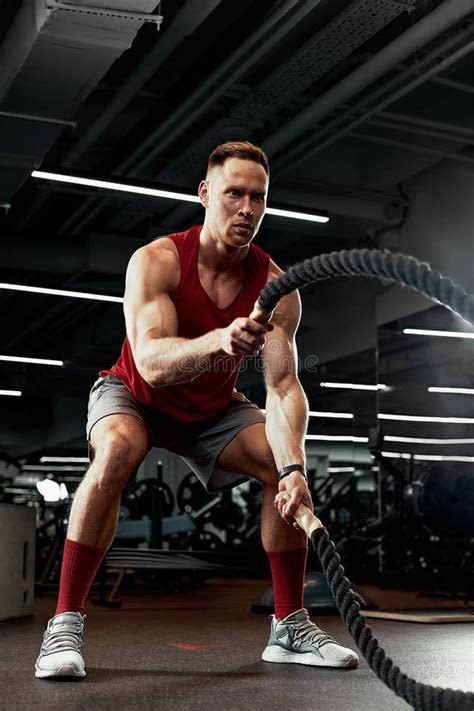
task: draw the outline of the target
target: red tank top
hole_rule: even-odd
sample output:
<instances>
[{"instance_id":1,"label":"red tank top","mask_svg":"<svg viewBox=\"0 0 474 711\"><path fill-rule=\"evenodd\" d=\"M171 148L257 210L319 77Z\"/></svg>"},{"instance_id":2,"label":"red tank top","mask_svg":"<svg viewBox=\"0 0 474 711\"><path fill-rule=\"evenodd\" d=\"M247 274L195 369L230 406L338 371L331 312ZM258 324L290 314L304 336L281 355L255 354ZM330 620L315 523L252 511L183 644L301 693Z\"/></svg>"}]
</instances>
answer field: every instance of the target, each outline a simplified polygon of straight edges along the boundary
<instances>
[{"instance_id":1,"label":"red tank top","mask_svg":"<svg viewBox=\"0 0 474 711\"><path fill-rule=\"evenodd\" d=\"M196 226L185 232L170 235L179 253L181 274L178 288L170 295L176 309L178 321L178 337L196 338L214 329L227 326L237 317L244 317L250 314L261 289L266 285L270 256L257 246L251 245L244 264L245 272L244 286L229 306L219 309L201 285L197 269L199 246L199 236L203 226ZM215 416L229 405L243 358L226 355L220 356L208 372L203 373L191 382L154 388L148 385L137 370L129 341L126 336L118 362L111 368L100 372L100 376L113 375L121 380L143 406L158 412L180 423L192 423Z\"/></svg>"}]
</instances>

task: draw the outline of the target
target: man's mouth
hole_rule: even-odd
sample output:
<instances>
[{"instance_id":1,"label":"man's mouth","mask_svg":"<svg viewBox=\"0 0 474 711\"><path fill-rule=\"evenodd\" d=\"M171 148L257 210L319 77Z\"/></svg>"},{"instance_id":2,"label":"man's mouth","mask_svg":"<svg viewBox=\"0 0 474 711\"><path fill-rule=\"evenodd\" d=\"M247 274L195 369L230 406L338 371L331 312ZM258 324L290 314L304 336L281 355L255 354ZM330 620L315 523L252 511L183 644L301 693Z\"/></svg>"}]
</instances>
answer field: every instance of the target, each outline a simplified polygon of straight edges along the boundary
<instances>
[{"instance_id":1,"label":"man's mouth","mask_svg":"<svg viewBox=\"0 0 474 711\"><path fill-rule=\"evenodd\" d=\"M245 229L243 230L251 231L253 230L253 226L249 223L236 223L234 226L240 229Z\"/></svg>"}]
</instances>

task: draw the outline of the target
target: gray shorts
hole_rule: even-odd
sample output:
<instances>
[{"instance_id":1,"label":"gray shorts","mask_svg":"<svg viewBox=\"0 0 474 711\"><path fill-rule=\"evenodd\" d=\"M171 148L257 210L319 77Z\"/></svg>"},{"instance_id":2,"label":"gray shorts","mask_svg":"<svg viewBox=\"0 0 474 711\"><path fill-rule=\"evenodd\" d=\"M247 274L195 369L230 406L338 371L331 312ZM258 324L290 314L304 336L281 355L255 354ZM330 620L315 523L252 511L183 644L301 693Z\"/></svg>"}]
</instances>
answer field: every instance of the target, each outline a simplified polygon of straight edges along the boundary
<instances>
[{"instance_id":1,"label":"gray shorts","mask_svg":"<svg viewBox=\"0 0 474 711\"><path fill-rule=\"evenodd\" d=\"M137 402L126 386L115 376L108 375L97 380L90 391L86 432L88 443L93 426L104 417L116 414L125 414L135 416L142 420L147 428L150 448L154 446L164 448L180 456L201 481L207 491L212 492L225 490L246 481L248 477L221 469L216 466L217 459L228 443L243 429L253 424L265 422L264 414L255 404L247 400L233 400L225 410L216 417L188 425L170 424L169 418L147 409Z\"/></svg>"}]
</instances>

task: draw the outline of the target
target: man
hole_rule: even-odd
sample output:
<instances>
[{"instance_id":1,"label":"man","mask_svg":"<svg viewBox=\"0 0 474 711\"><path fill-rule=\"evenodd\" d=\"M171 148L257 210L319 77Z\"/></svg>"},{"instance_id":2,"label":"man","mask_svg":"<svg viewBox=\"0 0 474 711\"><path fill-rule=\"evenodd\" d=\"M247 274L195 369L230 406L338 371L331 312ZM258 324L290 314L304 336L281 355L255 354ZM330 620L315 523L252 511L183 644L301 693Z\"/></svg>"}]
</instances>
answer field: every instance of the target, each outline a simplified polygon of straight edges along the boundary
<instances>
[{"instance_id":1,"label":"man","mask_svg":"<svg viewBox=\"0 0 474 711\"><path fill-rule=\"evenodd\" d=\"M282 272L266 253L252 243L263 219L269 180L268 160L262 150L247 141L218 145L209 158L206 178L199 184L199 195L205 211L204 225L154 241L132 255L127 271L124 307L127 334L119 360L109 371L102 371L90 394L87 430L92 463L73 500L64 551L56 615L49 621L36 667L37 678L85 677L82 644L85 600L100 563L115 535L122 490L152 445L165 447L183 457L209 491L225 490L253 476L263 484L262 543L270 561L275 597L275 610L269 641L261 657L266 661L342 667L357 666L358 655L340 645L310 621L303 604L303 586L308 542L292 516L301 503L313 508L306 481L304 441L308 411L306 398L297 376L295 334L300 318L300 301L296 291L281 300L267 326L247 318L262 287ZM267 391L265 419L258 407L236 392L234 387L242 358L261 351ZM277 492L287 491L290 501L274 500Z\"/></svg>"}]
</instances>

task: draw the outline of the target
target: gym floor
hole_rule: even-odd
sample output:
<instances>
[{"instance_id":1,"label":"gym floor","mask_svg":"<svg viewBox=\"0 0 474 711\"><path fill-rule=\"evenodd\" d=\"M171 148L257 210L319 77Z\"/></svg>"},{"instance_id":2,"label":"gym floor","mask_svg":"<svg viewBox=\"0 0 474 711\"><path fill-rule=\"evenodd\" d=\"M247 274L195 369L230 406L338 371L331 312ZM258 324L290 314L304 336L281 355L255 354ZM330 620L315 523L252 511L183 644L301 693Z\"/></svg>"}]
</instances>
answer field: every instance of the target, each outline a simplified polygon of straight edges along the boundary
<instances>
[{"instance_id":1,"label":"gym floor","mask_svg":"<svg viewBox=\"0 0 474 711\"><path fill-rule=\"evenodd\" d=\"M199 708L230 711L290 709L328 711L402 711L409 707L380 682L363 659L358 669L348 670L269 664L259 659L270 630L266 614L251 613L251 606L268 586L267 580L209 579L204 586L186 592L169 594L138 591L119 592L117 597L122 603L121 609L108 609L88 604L84 647L87 675L86 679L69 682L37 680L34 676L34 664L48 618L54 613L56 594L48 594L35 600L35 614L31 617L8 620L0 623L0 709L11 709L29 706L42 709L158 709L178 711ZM474 638L472 625L467 623L432 625L372 620L368 621L385 650L406 673L425 683L472 691L474 675ZM314 618L321 627L343 644L356 648L338 615Z\"/></svg>"}]
</instances>

